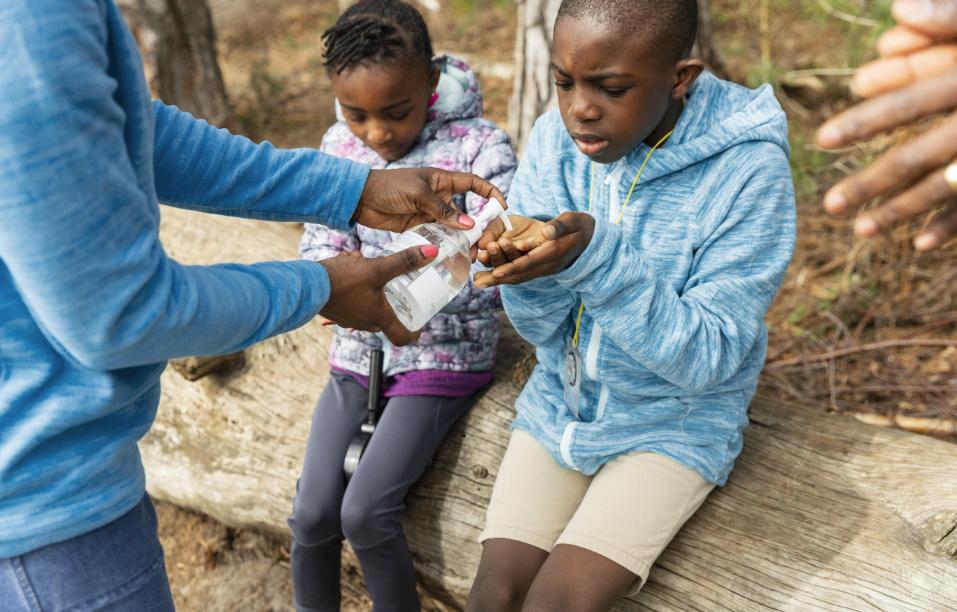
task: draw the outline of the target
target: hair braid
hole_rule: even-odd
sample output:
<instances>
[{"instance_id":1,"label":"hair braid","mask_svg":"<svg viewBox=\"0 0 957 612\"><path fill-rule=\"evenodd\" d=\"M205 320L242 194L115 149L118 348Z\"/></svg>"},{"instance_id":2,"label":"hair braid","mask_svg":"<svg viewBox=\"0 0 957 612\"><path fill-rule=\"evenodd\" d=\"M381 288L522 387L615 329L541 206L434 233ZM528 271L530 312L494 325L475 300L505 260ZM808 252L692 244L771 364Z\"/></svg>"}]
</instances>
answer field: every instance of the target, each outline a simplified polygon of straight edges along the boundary
<instances>
[{"instance_id":1,"label":"hair braid","mask_svg":"<svg viewBox=\"0 0 957 612\"><path fill-rule=\"evenodd\" d=\"M343 13L334 25L323 33L325 48L323 57L326 67L337 74L360 64L390 61L403 57L421 56L428 65L433 54L430 37L424 20L419 12L411 5L400 0L362 0Z\"/></svg>"}]
</instances>

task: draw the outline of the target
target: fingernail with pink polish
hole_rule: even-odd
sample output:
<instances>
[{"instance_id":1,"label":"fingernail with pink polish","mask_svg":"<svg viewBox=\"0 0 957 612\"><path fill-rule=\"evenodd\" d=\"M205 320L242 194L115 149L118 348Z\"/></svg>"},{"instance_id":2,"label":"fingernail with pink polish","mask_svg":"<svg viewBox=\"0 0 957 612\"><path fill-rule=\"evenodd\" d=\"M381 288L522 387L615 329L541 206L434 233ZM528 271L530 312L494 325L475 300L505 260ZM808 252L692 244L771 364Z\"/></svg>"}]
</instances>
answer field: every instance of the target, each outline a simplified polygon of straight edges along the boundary
<instances>
[{"instance_id":1,"label":"fingernail with pink polish","mask_svg":"<svg viewBox=\"0 0 957 612\"><path fill-rule=\"evenodd\" d=\"M438 246L429 244L430 245L424 245L420 247L420 251L424 257L430 259L436 257L439 251Z\"/></svg>"},{"instance_id":2,"label":"fingernail with pink polish","mask_svg":"<svg viewBox=\"0 0 957 612\"><path fill-rule=\"evenodd\" d=\"M458 221L460 224L470 228L475 224L474 220L468 215L463 214L458 217Z\"/></svg>"}]
</instances>

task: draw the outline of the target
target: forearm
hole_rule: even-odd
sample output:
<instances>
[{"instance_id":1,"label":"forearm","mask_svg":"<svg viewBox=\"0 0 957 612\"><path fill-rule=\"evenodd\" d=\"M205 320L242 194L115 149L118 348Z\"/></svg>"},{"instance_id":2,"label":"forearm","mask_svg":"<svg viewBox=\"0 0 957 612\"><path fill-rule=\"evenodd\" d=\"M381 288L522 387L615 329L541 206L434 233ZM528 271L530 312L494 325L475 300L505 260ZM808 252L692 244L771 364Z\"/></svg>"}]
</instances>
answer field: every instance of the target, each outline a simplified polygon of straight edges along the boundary
<instances>
[{"instance_id":1,"label":"forearm","mask_svg":"<svg viewBox=\"0 0 957 612\"><path fill-rule=\"evenodd\" d=\"M256 144L244 137L231 134L170 106L154 100L153 111L156 122L154 153L155 182L159 199L168 205L226 215L276 221L292 221L318 223L338 228L349 228L369 171L369 167L309 149L280 150L267 142Z\"/></svg>"},{"instance_id":2,"label":"forearm","mask_svg":"<svg viewBox=\"0 0 957 612\"><path fill-rule=\"evenodd\" d=\"M0 257L17 291L46 335L64 354L92 369L113 369L163 361L172 356L229 351L300 324L315 314L327 300L329 283L325 269L310 262L186 269L168 258L159 244L156 203L140 179L148 175L148 161L131 159L129 141L147 141L149 134L126 134L125 112L114 96L119 83L108 73L107 34L100 3L86 0L51 7L42 2L17 2L1 7L0 52L12 60L0 73L0 88L18 93L0 107L0 244Z\"/></svg>"},{"instance_id":3,"label":"forearm","mask_svg":"<svg viewBox=\"0 0 957 612\"><path fill-rule=\"evenodd\" d=\"M729 274L717 277L680 293L669 282L659 279L653 267L630 245L618 226L599 220L591 244L575 264L557 277L558 284L567 288L577 288L587 311L599 324L604 335L639 363L675 385L690 391L700 391L716 386L734 375L751 352L763 329L763 316L777 289L777 265L769 266L770 274Z\"/></svg>"},{"instance_id":4,"label":"forearm","mask_svg":"<svg viewBox=\"0 0 957 612\"><path fill-rule=\"evenodd\" d=\"M536 346L544 344L556 334L567 335L572 322L573 311L577 305L576 294L558 285L553 278L542 278L519 285L507 285L501 287L502 303L512 325L524 339Z\"/></svg>"}]
</instances>

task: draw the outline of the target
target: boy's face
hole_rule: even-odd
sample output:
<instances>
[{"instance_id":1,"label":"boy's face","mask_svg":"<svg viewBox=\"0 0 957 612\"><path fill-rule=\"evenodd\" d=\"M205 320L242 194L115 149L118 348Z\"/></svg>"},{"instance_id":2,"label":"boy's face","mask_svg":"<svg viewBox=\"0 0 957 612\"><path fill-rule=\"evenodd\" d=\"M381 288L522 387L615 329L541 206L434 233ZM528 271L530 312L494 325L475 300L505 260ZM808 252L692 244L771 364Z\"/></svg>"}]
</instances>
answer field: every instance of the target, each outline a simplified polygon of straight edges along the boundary
<instances>
[{"instance_id":1,"label":"boy's face","mask_svg":"<svg viewBox=\"0 0 957 612\"><path fill-rule=\"evenodd\" d=\"M403 157L414 145L427 120L428 102L438 80L438 71L428 71L420 63L407 60L381 64L360 65L346 70L340 74L329 73L332 86L350 130L366 145L387 161L394 161Z\"/></svg>"},{"instance_id":2,"label":"boy's face","mask_svg":"<svg viewBox=\"0 0 957 612\"><path fill-rule=\"evenodd\" d=\"M596 162L607 164L619 160L652 135L663 119L672 102L682 97L698 73L684 87L679 76L681 64L669 64L645 37L625 34L620 29L592 21L563 16L555 25L551 68L557 86L558 104L565 127L582 153Z\"/></svg>"}]
</instances>

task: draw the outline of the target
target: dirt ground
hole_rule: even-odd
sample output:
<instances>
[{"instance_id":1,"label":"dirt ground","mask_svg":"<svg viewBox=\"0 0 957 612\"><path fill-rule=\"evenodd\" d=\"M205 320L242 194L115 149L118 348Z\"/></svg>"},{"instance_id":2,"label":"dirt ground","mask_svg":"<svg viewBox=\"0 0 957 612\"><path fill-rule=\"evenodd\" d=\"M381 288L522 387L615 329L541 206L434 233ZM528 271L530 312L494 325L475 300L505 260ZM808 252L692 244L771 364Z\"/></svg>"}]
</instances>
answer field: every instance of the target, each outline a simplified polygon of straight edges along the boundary
<instances>
[{"instance_id":1,"label":"dirt ground","mask_svg":"<svg viewBox=\"0 0 957 612\"><path fill-rule=\"evenodd\" d=\"M852 413L872 421L895 422L917 431L957 418L957 346L940 346L940 340L957 340L957 270L954 243L937 252L917 255L909 245L916 225L870 243L853 241L849 220L828 218L820 209L820 198L827 186L871 160L902 133L832 156L813 147L813 129L827 116L852 101L847 85L849 68L871 57L874 38L889 22L889 0L853 0L799 3L792 0L713 1L716 40L734 79L747 85L772 81L791 119L792 162L798 199L799 245L783 288L768 317L769 337L768 363L759 392L819 407L824 412ZM255 139L268 139L281 146L316 146L333 118L333 97L321 65L321 32L334 21L337 10L332 0L212 0L224 76L241 131ZM259 535L228 529L206 518L159 503L161 532L175 596L180 610L287 610L291 599L287 545ZM427 16L437 52L451 51L471 61L483 82L487 116L505 127L515 26L514 7L506 0L439 0L444 10ZM344 579L344 609L370 610L357 575ZM767 20L761 18L763 4L768 5ZM437 604L426 602L426 609L438 610Z\"/></svg>"}]
</instances>

